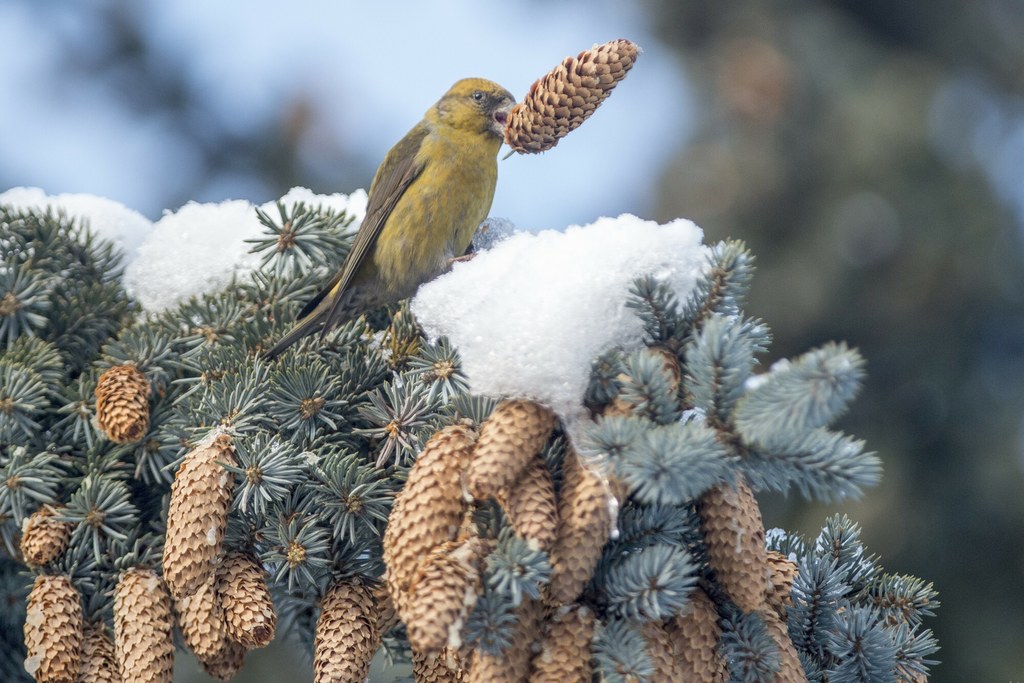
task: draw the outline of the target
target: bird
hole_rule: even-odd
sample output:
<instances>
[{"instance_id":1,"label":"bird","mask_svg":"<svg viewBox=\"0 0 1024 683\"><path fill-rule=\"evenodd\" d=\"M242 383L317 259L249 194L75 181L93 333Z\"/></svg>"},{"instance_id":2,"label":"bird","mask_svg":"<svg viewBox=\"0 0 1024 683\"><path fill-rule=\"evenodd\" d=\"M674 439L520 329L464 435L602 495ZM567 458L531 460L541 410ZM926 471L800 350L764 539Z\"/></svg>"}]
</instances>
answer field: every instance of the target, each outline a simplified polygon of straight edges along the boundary
<instances>
[{"instance_id":1,"label":"bird","mask_svg":"<svg viewBox=\"0 0 1024 683\"><path fill-rule=\"evenodd\" d=\"M445 272L456 258L466 253L475 232L490 210L497 181L497 156L515 97L497 83L481 78L468 78L457 81L425 114L423 119L389 150L371 181L366 212L345 262L324 288L300 310L296 324L263 355L272 360L300 339L319 330L321 342L330 330L370 310L414 295L419 285Z\"/></svg>"}]
</instances>

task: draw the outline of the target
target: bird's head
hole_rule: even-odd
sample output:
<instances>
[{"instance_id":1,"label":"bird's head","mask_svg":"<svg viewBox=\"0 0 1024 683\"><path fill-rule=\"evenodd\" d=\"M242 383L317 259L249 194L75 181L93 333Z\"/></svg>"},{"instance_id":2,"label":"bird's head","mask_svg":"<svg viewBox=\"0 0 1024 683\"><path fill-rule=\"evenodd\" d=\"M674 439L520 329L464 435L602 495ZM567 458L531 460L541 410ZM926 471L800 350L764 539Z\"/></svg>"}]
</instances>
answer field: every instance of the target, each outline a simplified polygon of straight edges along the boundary
<instances>
[{"instance_id":1,"label":"bird's head","mask_svg":"<svg viewBox=\"0 0 1024 683\"><path fill-rule=\"evenodd\" d=\"M455 127L476 132L493 134L502 139L509 112L516 101L511 93L499 85L491 81L479 78L466 78L455 83L428 114L435 113L440 121Z\"/></svg>"}]
</instances>

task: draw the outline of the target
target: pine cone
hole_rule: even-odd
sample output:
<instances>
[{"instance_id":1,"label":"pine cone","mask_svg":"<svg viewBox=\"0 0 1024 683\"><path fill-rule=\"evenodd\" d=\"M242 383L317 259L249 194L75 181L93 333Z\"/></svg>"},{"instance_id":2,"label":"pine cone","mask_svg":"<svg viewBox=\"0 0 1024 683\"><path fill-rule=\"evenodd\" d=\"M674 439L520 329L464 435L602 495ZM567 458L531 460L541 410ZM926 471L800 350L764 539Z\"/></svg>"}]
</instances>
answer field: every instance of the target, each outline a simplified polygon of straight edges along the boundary
<instances>
[{"instance_id":1,"label":"pine cone","mask_svg":"<svg viewBox=\"0 0 1024 683\"><path fill-rule=\"evenodd\" d=\"M215 577L211 575L209 579L195 588L190 594L180 599L175 599L175 608L178 614L178 623L186 644L201 662L212 661L220 656L227 638L222 607L216 589Z\"/></svg>"},{"instance_id":2,"label":"pine cone","mask_svg":"<svg viewBox=\"0 0 1024 683\"><path fill-rule=\"evenodd\" d=\"M750 488L741 479L734 485L724 484L711 489L700 498L698 508L708 561L722 589L739 608L747 613L765 609L770 579L764 529L758 504Z\"/></svg>"},{"instance_id":3,"label":"pine cone","mask_svg":"<svg viewBox=\"0 0 1024 683\"><path fill-rule=\"evenodd\" d=\"M111 367L100 376L95 390L96 404L96 421L101 430L106 433L110 440L120 444L133 443L143 438L149 427L149 396L151 389L150 382L140 370L132 364Z\"/></svg>"},{"instance_id":4,"label":"pine cone","mask_svg":"<svg viewBox=\"0 0 1024 683\"><path fill-rule=\"evenodd\" d=\"M226 434L218 434L207 439L187 454L179 467L172 485L163 558L164 577L173 595L178 599L183 599L212 577L219 559L235 478L218 461L236 464L229 438Z\"/></svg>"},{"instance_id":5,"label":"pine cone","mask_svg":"<svg viewBox=\"0 0 1024 683\"><path fill-rule=\"evenodd\" d=\"M225 681L232 679L244 665L244 656L247 651L245 646L226 638L221 643L221 648L207 659L201 659L200 663L205 672L210 676L218 680Z\"/></svg>"},{"instance_id":6,"label":"pine cone","mask_svg":"<svg viewBox=\"0 0 1024 683\"><path fill-rule=\"evenodd\" d=\"M462 542L449 541L434 549L426 558L410 586L407 614L403 619L407 627L409 643L414 650L424 654L439 652L444 646L458 647L460 642L450 642L450 636L459 634L466 619L482 590L481 561L487 549L486 543L476 537Z\"/></svg>"},{"instance_id":7,"label":"pine cone","mask_svg":"<svg viewBox=\"0 0 1024 683\"><path fill-rule=\"evenodd\" d=\"M379 616L371 588L358 579L347 579L333 584L324 596L321 605L321 613L316 626L314 663L314 679L316 683L362 683L366 680L372 659L380 643L380 634L377 627Z\"/></svg>"},{"instance_id":8,"label":"pine cone","mask_svg":"<svg viewBox=\"0 0 1024 683\"><path fill-rule=\"evenodd\" d=\"M447 649L443 649L439 653L429 654L423 654L413 650L412 656L413 676L415 683L463 683L466 679L461 661L458 656Z\"/></svg>"},{"instance_id":9,"label":"pine cone","mask_svg":"<svg viewBox=\"0 0 1024 683\"><path fill-rule=\"evenodd\" d=\"M153 570L142 568L133 568L121 574L114 595L114 610L115 650L122 680L137 683L171 683L173 674L174 646L172 638L173 620L170 596L163 581Z\"/></svg>"},{"instance_id":10,"label":"pine cone","mask_svg":"<svg viewBox=\"0 0 1024 683\"><path fill-rule=\"evenodd\" d=\"M548 551L554 542L558 523L557 508L552 477L542 457L538 454L529 462L513 485L499 491L496 497L512 527L519 536L529 541L533 541L541 550Z\"/></svg>"},{"instance_id":11,"label":"pine cone","mask_svg":"<svg viewBox=\"0 0 1024 683\"><path fill-rule=\"evenodd\" d=\"M804 670L789 634L787 624L776 615L774 611L768 610L761 613L767 631L777 646L780 669L772 679L773 683L783 683L806 682L807 680Z\"/></svg>"},{"instance_id":12,"label":"pine cone","mask_svg":"<svg viewBox=\"0 0 1024 683\"><path fill-rule=\"evenodd\" d=\"M650 683L675 683L679 681L701 679L687 679L682 676L682 670L677 658L672 637L660 621L651 621L642 624L641 630L647 645L646 650L653 667L653 673L650 679Z\"/></svg>"},{"instance_id":13,"label":"pine cone","mask_svg":"<svg viewBox=\"0 0 1024 683\"><path fill-rule=\"evenodd\" d=\"M509 646L501 654L493 655L479 649L473 650L472 661L468 678L469 683L527 683L530 673L530 666L533 655L533 645L537 637L543 614L543 607L539 601L525 597L516 611L519 620L513 632Z\"/></svg>"},{"instance_id":14,"label":"pine cone","mask_svg":"<svg viewBox=\"0 0 1024 683\"><path fill-rule=\"evenodd\" d=\"M80 597L67 576L55 576L39 575L35 580L27 600L26 618L24 625L24 639L27 650L25 669L40 683L75 683L80 668L83 633L83 619Z\"/></svg>"},{"instance_id":15,"label":"pine cone","mask_svg":"<svg viewBox=\"0 0 1024 683\"><path fill-rule=\"evenodd\" d=\"M689 681L706 681L710 683L723 683L728 677L727 665L718 648L721 632L718 622L718 614L713 603L704 590L697 588L690 593L690 610L673 618L666 630L672 638L680 673L680 680Z\"/></svg>"},{"instance_id":16,"label":"pine cone","mask_svg":"<svg viewBox=\"0 0 1024 683\"><path fill-rule=\"evenodd\" d=\"M628 40L618 39L581 52L575 57L568 57L557 67L533 83L523 101L512 108L505 132L505 141L515 151L521 153L537 153L553 148L561 138L582 124L610 94L615 85L625 76L639 55L638 47Z\"/></svg>"},{"instance_id":17,"label":"pine cone","mask_svg":"<svg viewBox=\"0 0 1024 683\"><path fill-rule=\"evenodd\" d=\"M247 553L235 551L228 554L217 570L217 591L223 612L225 631L230 639L250 649L264 647L273 640L276 626L276 613L263 568L253 556Z\"/></svg>"},{"instance_id":18,"label":"pine cone","mask_svg":"<svg viewBox=\"0 0 1024 683\"><path fill-rule=\"evenodd\" d=\"M386 579L393 603L404 622L410 584L425 556L435 547L455 538L462 520L463 502L460 475L470 456L476 434L462 425L453 425L445 428L433 435L417 458L409 473L406 483L397 496L389 518L383 541L383 555L387 568Z\"/></svg>"},{"instance_id":19,"label":"pine cone","mask_svg":"<svg viewBox=\"0 0 1024 683\"><path fill-rule=\"evenodd\" d=\"M104 623L101 621L85 627L82 645L81 666L77 679L78 683L122 683L116 659L114 643Z\"/></svg>"},{"instance_id":20,"label":"pine cone","mask_svg":"<svg viewBox=\"0 0 1024 683\"><path fill-rule=\"evenodd\" d=\"M372 589L373 597L374 601L378 608L379 616L377 627L379 632L382 636L386 634L400 622L400 620L389 591L386 581L382 581L374 585Z\"/></svg>"},{"instance_id":21,"label":"pine cone","mask_svg":"<svg viewBox=\"0 0 1024 683\"><path fill-rule=\"evenodd\" d=\"M794 581L799 570L797 564L781 553L774 551L768 551L767 556L769 566L771 570L771 582L767 597L768 606L778 614L784 621L787 617L787 607L792 604L791 592Z\"/></svg>"},{"instance_id":22,"label":"pine cone","mask_svg":"<svg viewBox=\"0 0 1024 683\"><path fill-rule=\"evenodd\" d=\"M560 609L550 618L542 644L542 649L533 659L530 683L590 683L592 678L591 655L591 645L595 629L595 614L586 606L575 604Z\"/></svg>"},{"instance_id":23,"label":"pine cone","mask_svg":"<svg viewBox=\"0 0 1024 683\"><path fill-rule=\"evenodd\" d=\"M607 486L596 474L585 467L573 449L566 453L563 467L563 480L558 507L559 518L556 540L550 551L551 575L548 598L554 605L564 605L574 602L590 579L611 530L612 520L609 506L610 492Z\"/></svg>"},{"instance_id":24,"label":"pine cone","mask_svg":"<svg viewBox=\"0 0 1024 683\"><path fill-rule=\"evenodd\" d=\"M20 549L25 563L32 567L39 567L49 563L61 556L66 548L74 525L69 522L63 522L54 518L56 511L49 506L43 506L23 521Z\"/></svg>"},{"instance_id":25,"label":"pine cone","mask_svg":"<svg viewBox=\"0 0 1024 683\"><path fill-rule=\"evenodd\" d=\"M502 401L483 424L467 475L467 486L471 495L478 499L496 496L500 490L512 486L525 468L546 442L555 426L555 415L551 410L533 401L518 399Z\"/></svg>"}]
</instances>

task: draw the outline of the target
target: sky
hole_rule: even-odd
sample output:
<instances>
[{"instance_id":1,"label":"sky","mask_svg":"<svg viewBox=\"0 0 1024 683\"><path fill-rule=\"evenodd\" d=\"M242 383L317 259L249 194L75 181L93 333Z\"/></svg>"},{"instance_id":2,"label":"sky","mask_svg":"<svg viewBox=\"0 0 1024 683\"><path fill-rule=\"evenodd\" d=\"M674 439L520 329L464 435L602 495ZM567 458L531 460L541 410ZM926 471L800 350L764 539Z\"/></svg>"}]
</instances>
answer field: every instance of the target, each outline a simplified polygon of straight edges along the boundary
<instances>
[{"instance_id":1,"label":"sky","mask_svg":"<svg viewBox=\"0 0 1024 683\"><path fill-rule=\"evenodd\" d=\"M690 92L678 58L652 38L647 16L633 3L576 0L487 3L458 0L412 3L348 3L323 0L224 2L146 0L120 3L142 23L148 41L182 69L187 87L201 94L217 121L240 133L280 118L279 106L297 95L309 98L318 114L299 154L309 165L331 163L332 140L342 140L372 168L455 80L469 76L490 77L521 98L533 81L569 55L614 38L630 38L644 50L633 70L590 120L545 155L515 155L499 164L499 180L491 215L507 218L523 229L559 228L625 212L650 217L658 176L695 124ZM6 2L0 5L0 92L19 94L5 99L0 144L0 191L19 185L38 186L48 193L84 192L114 199L152 219L178 207L161 204L201 170L199 156L167 115L125 110L115 96L120 86L116 62L94 79L72 78L59 57L61 41L75 41L87 51L101 44L108 29L88 7L97 3ZM260 203L277 198L253 176L211 177L196 201L243 199ZM346 193L369 184L369 175L361 185L330 189Z\"/></svg>"}]
</instances>

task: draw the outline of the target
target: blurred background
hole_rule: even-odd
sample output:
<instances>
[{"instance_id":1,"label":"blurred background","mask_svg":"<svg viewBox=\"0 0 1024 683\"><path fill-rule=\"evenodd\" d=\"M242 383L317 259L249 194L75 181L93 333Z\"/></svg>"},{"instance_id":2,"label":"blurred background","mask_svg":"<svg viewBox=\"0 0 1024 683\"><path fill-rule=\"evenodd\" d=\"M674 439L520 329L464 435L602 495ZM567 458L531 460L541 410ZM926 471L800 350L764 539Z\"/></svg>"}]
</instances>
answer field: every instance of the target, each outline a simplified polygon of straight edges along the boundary
<instances>
[{"instance_id":1,"label":"blurred background","mask_svg":"<svg viewBox=\"0 0 1024 683\"><path fill-rule=\"evenodd\" d=\"M452 0L404 5L301 0L292 3L108 0L83 3L40 0L5 0L0 6L0 189L23 185L106 196L154 218L189 201L272 200L298 184L326 194L367 187L378 161L453 81L470 74L495 79L518 96L559 60L597 42L628 36L646 50L634 70L592 120L543 156L504 160L493 212L527 229L558 228L624 212L661 220L688 216L704 228L707 243L730 237L746 239L760 263L748 312L766 319L776 336L767 363L833 339L846 339L868 358L869 381L843 425L881 455L885 481L858 501L827 506L763 495L766 524L816 534L827 515L842 510L863 524L865 542L888 569L933 580L943 603L932 625L942 646L932 681L1019 680L1024 676L1024 258L1024 1L996 0L894 3L883 0L791 0L785 3L643 0L637 2L508 0L499 4ZM311 680L307 664L290 649L277 645L253 654L238 680ZM207 681L182 654L176 681Z\"/></svg>"}]
</instances>

